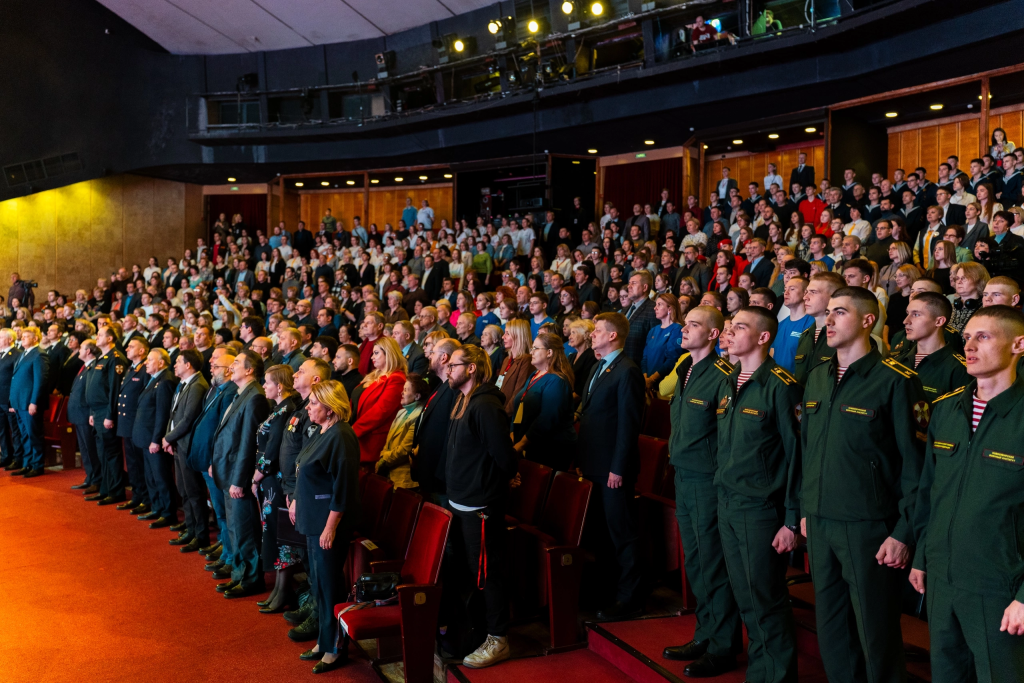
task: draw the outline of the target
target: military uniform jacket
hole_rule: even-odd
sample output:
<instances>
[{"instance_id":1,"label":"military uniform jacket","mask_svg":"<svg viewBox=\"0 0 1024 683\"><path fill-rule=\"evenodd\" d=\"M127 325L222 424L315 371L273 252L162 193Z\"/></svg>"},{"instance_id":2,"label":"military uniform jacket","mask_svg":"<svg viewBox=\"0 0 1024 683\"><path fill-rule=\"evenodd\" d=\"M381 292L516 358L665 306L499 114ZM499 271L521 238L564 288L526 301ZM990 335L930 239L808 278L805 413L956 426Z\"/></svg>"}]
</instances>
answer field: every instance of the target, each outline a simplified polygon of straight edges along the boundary
<instances>
[{"instance_id":1,"label":"military uniform jacket","mask_svg":"<svg viewBox=\"0 0 1024 683\"><path fill-rule=\"evenodd\" d=\"M160 444L167 430L173 397L179 381L170 369L166 368L154 376L145 375L145 385L138 400L138 407L131 436L134 445L141 449L147 449L153 443Z\"/></svg>"},{"instance_id":2,"label":"military uniform jacket","mask_svg":"<svg viewBox=\"0 0 1024 683\"><path fill-rule=\"evenodd\" d=\"M116 435L120 437L131 438L140 396L149 379L144 363L140 362L137 366L130 368L124 373L117 399Z\"/></svg>"},{"instance_id":3,"label":"military uniform jacket","mask_svg":"<svg viewBox=\"0 0 1024 683\"><path fill-rule=\"evenodd\" d=\"M816 326L811 326L802 333L797 346L795 357L794 376L801 384L805 384L810 370L819 364L832 358L835 354L835 350L828 346L826 328L823 326L816 342L815 335Z\"/></svg>"},{"instance_id":4,"label":"military uniform jacket","mask_svg":"<svg viewBox=\"0 0 1024 683\"><path fill-rule=\"evenodd\" d=\"M729 493L786 505L786 525L797 525L800 515L798 495L799 429L798 418L802 386L769 356L737 392L736 385L742 366L737 363L718 394L715 409L718 426L718 468L714 482Z\"/></svg>"},{"instance_id":5,"label":"military uniform jacket","mask_svg":"<svg viewBox=\"0 0 1024 683\"><path fill-rule=\"evenodd\" d=\"M14 367L22 351L13 345L8 351L0 354L0 407L6 411L10 406L10 396Z\"/></svg>"},{"instance_id":6,"label":"military uniform jacket","mask_svg":"<svg viewBox=\"0 0 1024 683\"><path fill-rule=\"evenodd\" d=\"M708 356L695 364L688 352L676 368L677 378L676 389L670 401L671 431L669 443L670 461L677 471L713 475L717 468L718 442L716 433L718 421L716 411L719 399L734 367L712 350ZM692 372L684 389L683 384L692 366Z\"/></svg>"},{"instance_id":7,"label":"military uniform jacket","mask_svg":"<svg viewBox=\"0 0 1024 683\"><path fill-rule=\"evenodd\" d=\"M924 453L924 445L929 419L929 406L916 372L890 359L883 360L877 351L873 350L849 366L841 382L837 383L838 364L835 358L812 369L805 387L802 419L801 504L803 512L839 521L896 520L891 537L906 544L914 544L913 512Z\"/></svg>"},{"instance_id":8,"label":"military uniform jacket","mask_svg":"<svg viewBox=\"0 0 1024 683\"><path fill-rule=\"evenodd\" d=\"M892 354L894 359L917 372L927 399L931 401L971 382L972 378L966 371L965 360L954 345L947 344L937 351L923 358L920 364L915 367L917 343L908 341L903 345L899 355Z\"/></svg>"},{"instance_id":9,"label":"military uniform jacket","mask_svg":"<svg viewBox=\"0 0 1024 683\"><path fill-rule=\"evenodd\" d=\"M912 565L953 586L970 592L1024 602L1024 444L1020 437L1020 426L1024 420L1024 385L1019 381L988 402L976 432L971 432L975 383L939 398L935 401L915 514L919 548Z\"/></svg>"},{"instance_id":10,"label":"military uniform jacket","mask_svg":"<svg viewBox=\"0 0 1024 683\"><path fill-rule=\"evenodd\" d=\"M89 412L89 408L85 400L85 393L90 366L84 369L75 376L70 389L67 407L67 418L69 422L75 425L88 425Z\"/></svg>"},{"instance_id":11,"label":"military uniform jacket","mask_svg":"<svg viewBox=\"0 0 1024 683\"><path fill-rule=\"evenodd\" d=\"M358 441L351 427L346 423L339 421L324 433L320 434L320 426L313 424L316 432L306 443L296 461L296 485L294 496L296 503L296 531L309 536L319 536L325 528L330 512L342 512L342 517L336 530L337 538L344 539L358 525L360 514L359 487L359 472L360 450Z\"/></svg>"},{"instance_id":12,"label":"military uniform jacket","mask_svg":"<svg viewBox=\"0 0 1024 683\"><path fill-rule=\"evenodd\" d=\"M91 415L97 423L107 419L114 420L116 416L116 405L123 377L129 367L129 362L123 354L115 349L111 349L95 362L86 372L89 376L87 380L86 399Z\"/></svg>"},{"instance_id":13,"label":"military uniform jacket","mask_svg":"<svg viewBox=\"0 0 1024 683\"><path fill-rule=\"evenodd\" d=\"M895 333L890 341L890 356L894 358L901 356L905 353L908 346L917 344L906 339L905 329ZM947 324L944 328L944 335L946 346L953 346L954 352L962 355L964 348L964 344L962 336L955 328Z\"/></svg>"}]
</instances>

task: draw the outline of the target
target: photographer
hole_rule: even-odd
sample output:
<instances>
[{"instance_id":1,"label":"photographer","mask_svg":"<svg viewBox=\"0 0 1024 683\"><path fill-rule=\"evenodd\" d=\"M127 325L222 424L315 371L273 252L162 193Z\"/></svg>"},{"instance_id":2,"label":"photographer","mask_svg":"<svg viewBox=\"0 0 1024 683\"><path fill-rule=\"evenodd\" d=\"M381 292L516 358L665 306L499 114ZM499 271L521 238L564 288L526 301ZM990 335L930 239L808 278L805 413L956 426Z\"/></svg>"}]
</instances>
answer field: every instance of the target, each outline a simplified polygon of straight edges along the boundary
<instances>
[{"instance_id":1,"label":"photographer","mask_svg":"<svg viewBox=\"0 0 1024 683\"><path fill-rule=\"evenodd\" d=\"M15 272L11 274L11 286L9 290L7 300L9 301L16 299L20 302L22 306L32 311L34 307L34 290L39 284L33 281L22 280L19 273Z\"/></svg>"}]
</instances>

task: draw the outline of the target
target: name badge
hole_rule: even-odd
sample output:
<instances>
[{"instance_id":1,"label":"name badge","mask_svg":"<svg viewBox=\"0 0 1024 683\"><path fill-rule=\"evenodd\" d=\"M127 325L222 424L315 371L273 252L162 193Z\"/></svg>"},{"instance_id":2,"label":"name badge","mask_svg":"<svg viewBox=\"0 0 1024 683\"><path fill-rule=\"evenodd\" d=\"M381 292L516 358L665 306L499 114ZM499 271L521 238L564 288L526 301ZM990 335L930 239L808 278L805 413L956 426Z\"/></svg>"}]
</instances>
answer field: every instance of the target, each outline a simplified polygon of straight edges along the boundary
<instances>
[{"instance_id":1,"label":"name badge","mask_svg":"<svg viewBox=\"0 0 1024 683\"><path fill-rule=\"evenodd\" d=\"M315 500L321 500L328 499L332 498L330 494L318 494L314 496Z\"/></svg>"},{"instance_id":2,"label":"name badge","mask_svg":"<svg viewBox=\"0 0 1024 683\"><path fill-rule=\"evenodd\" d=\"M872 409L862 408L845 404L841 406L841 411L849 414L867 417L874 417L876 412Z\"/></svg>"},{"instance_id":3,"label":"name badge","mask_svg":"<svg viewBox=\"0 0 1024 683\"><path fill-rule=\"evenodd\" d=\"M708 402L700 399L695 398L691 398L687 401L691 404L696 405L702 407L707 407Z\"/></svg>"},{"instance_id":4,"label":"name badge","mask_svg":"<svg viewBox=\"0 0 1024 683\"><path fill-rule=\"evenodd\" d=\"M982 456L983 458L1002 463L1019 467L1024 466L1024 457L996 451L992 450L984 450Z\"/></svg>"},{"instance_id":5,"label":"name badge","mask_svg":"<svg viewBox=\"0 0 1024 683\"><path fill-rule=\"evenodd\" d=\"M951 451L956 448L956 444L948 442L943 442L937 440L933 442L933 446L936 450L947 451Z\"/></svg>"},{"instance_id":6,"label":"name badge","mask_svg":"<svg viewBox=\"0 0 1024 683\"><path fill-rule=\"evenodd\" d=\"M506 376L502 375L497 378L495 385L498 389L501 389L505 377Z\"/></svg>"}]
</instances>

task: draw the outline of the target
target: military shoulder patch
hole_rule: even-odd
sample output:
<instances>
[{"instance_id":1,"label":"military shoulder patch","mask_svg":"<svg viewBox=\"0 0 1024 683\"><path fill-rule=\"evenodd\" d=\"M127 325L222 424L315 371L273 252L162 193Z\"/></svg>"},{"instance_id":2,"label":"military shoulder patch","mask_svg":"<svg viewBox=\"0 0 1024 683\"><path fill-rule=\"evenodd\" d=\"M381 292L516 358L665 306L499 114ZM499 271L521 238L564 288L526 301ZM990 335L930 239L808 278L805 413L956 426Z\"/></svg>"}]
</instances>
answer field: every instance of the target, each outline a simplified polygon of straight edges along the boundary
<instances>
[{"instance_id":1,"label":"military shoulder patch","mask_svg":"<svg viewBox=\"0 0 1024 683\"><path fill-rule=\"evenodd\" d=\"M779 378L782 382L788 386L798 383L796 379L783 368L777 366L771 370L772 374Z\"/></svg>"},{"instance_id":2,"label":"military shoulder patch","mask_svg":"<svg viewBox=\"0 0 1024 683\"><path fill-rule=\"evenodd\" d=\"M733 366L729 362L723 358L719 358L714 364L714 366L726 375L729 376L733 370Z\"/></svg>"},{"instance_id":3,"label":"military shoulder patch","mask_svg":"<svg viewBox=\"0 0 1024 683\"><path fill-rule=\"evenodd\" d=\"M966 367L966 362L965 357L959 354L952 354L954 358L960 362L960 363Z\"/></svg>"},{"instance_id":4,"label":"military shoulder patch","mask_svg":"<svg viewBox=\"0 0 1024 683\"><path fill-rule=\"evenodd\" d=\"M965 387L961 387L953 391L945 394L934 399L931 403L935 403L943 400L947 398L955 396L961 393L965 390Z\"/></svg>"},{"instance_id":5,"label":"military shoulder patch","mask_svg":"<svg viewBox=\"0 0 1024 683\"><path fill-rule=\"evenodd\" d=\"M960 333L951 324L947 324L945 327L945 331L955 335L959 335Z\"/></svg>"},{"instance_id":6,"label":"military shoulder patch","mask_svg":"<svg viewBox=\"0 0 1024 683\"><path fill-rule=\"evenodd\" d=\"M904 377L909 378L917 374L917 372L908 367L891 358L889 358L882 361L884 365L888 367Z\"/></svg>"}]
</instances>

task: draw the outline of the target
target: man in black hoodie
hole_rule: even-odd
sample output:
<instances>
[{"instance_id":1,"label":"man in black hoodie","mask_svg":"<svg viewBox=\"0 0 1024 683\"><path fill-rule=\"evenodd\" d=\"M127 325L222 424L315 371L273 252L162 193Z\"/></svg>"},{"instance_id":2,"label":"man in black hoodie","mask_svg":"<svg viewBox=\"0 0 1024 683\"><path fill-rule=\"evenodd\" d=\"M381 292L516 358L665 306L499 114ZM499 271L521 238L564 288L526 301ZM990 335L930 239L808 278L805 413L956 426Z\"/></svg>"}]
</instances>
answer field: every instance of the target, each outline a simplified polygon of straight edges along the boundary
<instances>
[{"instance_id":1,"label":"man in black hoodie","mask_svg":"<svg viewBox=\"0 0 1024 683\"><path fill-rule=\"evenodd\" d=\"M504 409L504 396L498 388L490 383L491 368L487 355L479 346L466 345L453 352L448 368L450 385L457 393L448 436L448 455L446 471L447 492L453 517L450 539L455 556L465 558L471 573L483 587L488 636L482 645L464 659L463 664L471 668L487 667L509 658L507 635L509 616L508 598L503 579L506 550L506 530L504 518L510 483L517 473L519 457L512 444L508 417Z\"/></svg>"}]
</instances>

